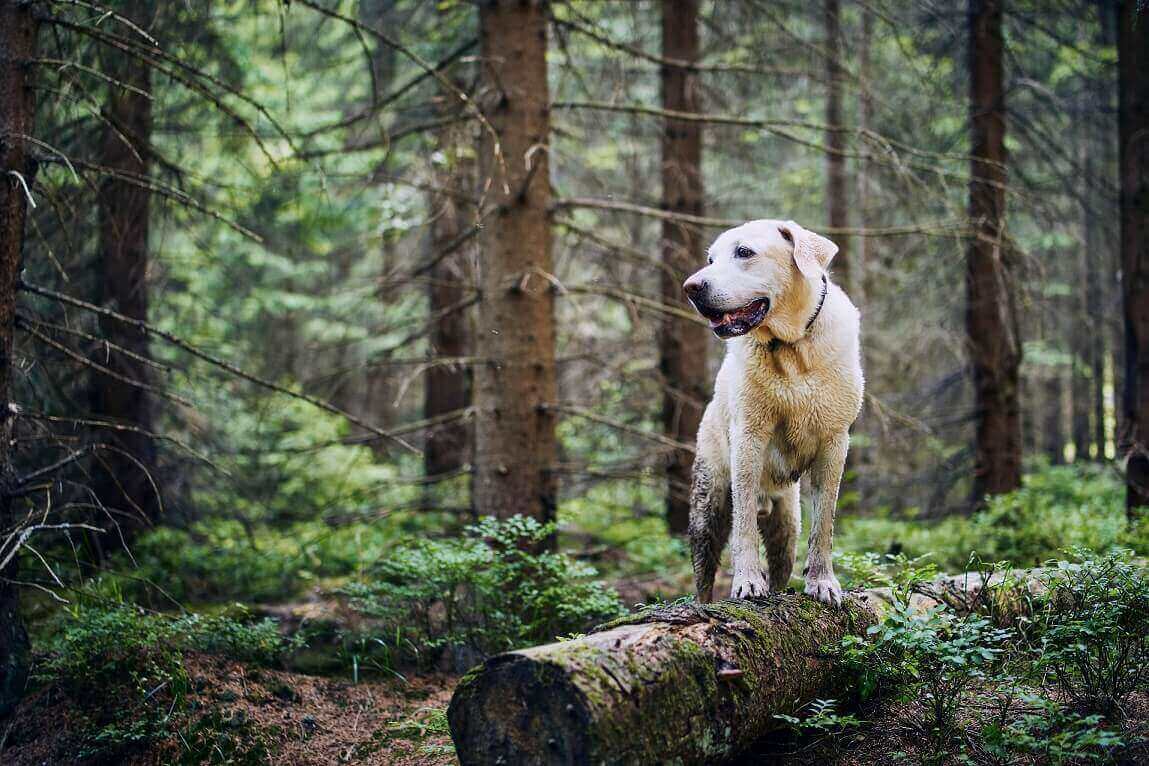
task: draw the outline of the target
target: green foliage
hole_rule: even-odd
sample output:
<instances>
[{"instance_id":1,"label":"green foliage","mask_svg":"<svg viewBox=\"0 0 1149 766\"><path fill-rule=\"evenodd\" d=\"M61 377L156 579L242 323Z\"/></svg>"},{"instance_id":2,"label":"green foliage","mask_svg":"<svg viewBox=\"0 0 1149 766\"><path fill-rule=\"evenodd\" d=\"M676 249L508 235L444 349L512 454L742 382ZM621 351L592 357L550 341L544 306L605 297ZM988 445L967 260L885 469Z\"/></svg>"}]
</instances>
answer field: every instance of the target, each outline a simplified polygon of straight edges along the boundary
<instances>
[{"instance_id":1,"label":"green foliage","mask_svg":"<svg viewBox=\"0 0 1149 766\"><path fill-rule=\"evenodd\" d=\"M182 766L199 766L205 764L235 766L258 766L272 762L267 734L252 723L241 710L224 711L214 707L179 731L180 750L178 763Z\"/></svg>"},{"instance_id":2,"label":"green foliage","mask_svg":"<svg viewBox=\"0 0 1149 766\"><path fill-rule=\"evenodd\" d=\"M1108 716L1119 715L1122 701L1134 690L1149 688L1149 579L1141 565L1132 563L1127 552L1115 552L1100 558L1092 558L1087 551L1078 549L1073 552L1075 562L1060 562L1046 583L1048 590L1036 600L1033 647L1036 671L1053 677L1063 695L1077 705Z\"/></svg>"},{"instance_id":3,"label":"green foliage","mask_svg":"<svg viewBox=\"0 0 1149 766\"><path fill-rule=\"evenodd\" d=\"M1149 552L1149 538L1129 526L1124 509L1124 489L1119 476L1108 466L1073 465L1048 468L1026 475L1021 490L990 498L987 509L971 517L952 516L936 522L886 517L842 517L835 538L840 550L901 552L912 559L931 553L942 571L962 571L974 552L983 561L1008 561L1016 567L1036 566L1058 555L1065 547L1078 546L1102 552L1116 545L1130 545L1140 552Z\"/></svg>"},{"instance_id":4,"label":"green foliage","mask_svg":"<svg viewBox=\"0 0 1149 766\"><path fill-rule=\"evenodd\" d=\"M232 601L271 602L288 600L323 577L341 577L362 573L365 562L376 560L400 538L403 532L419 526L392 519L385 523L354 522L332 527L320 521L300 522L278 527L263 525L246 527L233 519L206 519L183 529L160 527L141 536L132 545L132 560L121 558L115 585L133 597L156 606L171 606L171 598L195 603Z\"/></svg>"},{"instance_id":5,"label":"green foliage","mask_svg":"<svg viewBox=\"0 0 1149 766\"><path fill-rule=\"evenodd\" d=\"M604 546L607 552L602 566L623 576L657 573L675 577L690 570L688 549L684 538L668 534L665 520L661 513L664 503L662 496L649 485L624 482L607 482L591 488L582 496L571 499L561 505L559 519L563 525L593 538L587 547Z\"/></svg>"},{"instance_id":6,"label":"green foliage","mask_svg":"<svg viewBox=\"0 0 1149 766\"><path fill-rule=\"evenodd\" d=\"M799 711L800 715L792 715L778 714L773 717L784 722L797 732L824 735L839 733L847 729L855 728L861 725L862 721L852 714L844 714L837 712L839 701L832 699L823 699L819 698L814 700Z\"/></svg>"},{"instance_id":7,"label":"green foliage","mask_svg":"<svg viewBox=\"0 0 1149 766\"><path fill-rule=\"evenodd\" d=\"M907 591L917 584L935 579L939 573L936 564L928 560L930 553L910 559L904 553L894 554L880 554L873 552L838 551L834 553L835 561L835 571L849 587L858 588L890 587Z\"/></svg>"},{"instance_id":8,"label":"green foliage","mask_svg":"<svg viewBox=\"0 0 1149 766\"><path fill-rule=\"evenodd\" d=\"M934 606L923 612L914 611L907 601L895 596L894 602L881 623L869 627L865 637L847 635L841 643L841 657L846 667L857 675L862 698L878 694L895 694L900 700L921 700L926 716L912 724L932 743L932 751L940 756L961 740L960 713L972 690L985 680L1002 651L1010 632L992 627L989 620L980 617L960 618L942 606Z\"/></svg>"},{"instance_id":9,"label":"green foliage","mask_svg":"<svg viewBox=\"0 0 1149 766\"><path fill-rule=\"evenodd\" d=\"M517 517L506 520L485 519L468 529L466 537L443 540L413 540L394 549L374 565L369 581L351 584L344 589L354 607L388 626L382 632L388 635L404 625L409 641L427 653L448 647L465 648L488 654L528 644L546 641L620 615L623 610L615 592L593 579L596 570L565 555L548 552L533 553L554 531L553 525L543 525L532 519Z\"/></svg>"},{"instance_id":10,"label":"green foliage","mask_svg":"<svg viewBox=\"0 0 1149 766\"><path fill-rule=\"evenodd\" d=\"M269 665L278 663L299 642L282 639L273 620L249 622L225 615L208 616L193 614L177 617L148 613L129 605L100 606L78 605L59 616L45 643L46 654L35 669L39 682L56 684L66 690L89 715L89 728L80 754L84 757L113 758L168 732L175 715L185 710L190 683L183 661L184 651L202 651L249 663ZM206 725L196 724L193 740L206 732Z\"/></svg>"},{"instance_id":11,"label":"green foliage","mask_svg":"<svg viewBox=\"0 0 1149 766\"><path fill-rule=\"evenodd\" d=\"M1032 694L1023 694L1020 699L1028 708L1004 725L995 723L983 727L982 736L985 750L1003 763L1014 762L1019 755L1036 756L1052 766L1071 763L1106 762L1112 760L1113 750L1125 744L1121 735L1102 725L1102 717L1096 714L1085 715L1069 710L1043 696Z\"/></svg>"},{"instance_id":12,"label":"green foliage","mask_svg":"<svg viewBox=\"0 0 1149 766\"><path fill-rule=\"evenodd\" d=\"M154 583L176 600L212 601L243 600L261 601L285 598L297 592L303 584L299 545L292 537L282 535L255 541L239 522L226 520L212 520L198 523L186 530L160 527L140 537L132 546L132 556L137 566L130 569L125 561L124 570L136 579L135 591L142 595L147 592L146 583Z\"/></svg>"}]
</instances>

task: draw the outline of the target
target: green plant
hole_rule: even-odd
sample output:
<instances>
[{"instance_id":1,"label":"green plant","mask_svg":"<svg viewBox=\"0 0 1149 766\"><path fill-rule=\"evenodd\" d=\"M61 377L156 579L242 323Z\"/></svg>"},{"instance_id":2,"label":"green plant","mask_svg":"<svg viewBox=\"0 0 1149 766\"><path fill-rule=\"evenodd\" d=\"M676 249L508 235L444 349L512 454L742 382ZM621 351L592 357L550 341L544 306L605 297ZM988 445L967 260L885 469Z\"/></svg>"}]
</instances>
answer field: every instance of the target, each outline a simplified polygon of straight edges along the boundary
<instances>
[{"instance_id":1,"label":"green plant","mask_svg":"<svg viewBox=\"0 0 1149 766\"><path fill-rule=\"evenodd\" d=\"M130 605L95 606L80 602L62 613L48 631L44 644L46 652L35 670L40 683L56 683L73 697L85 712L89 724L79 753L85 757L111 759L170 731L173 721L185 710L190 683L182 658L185 651L201 651L259 664L276 664L284 653L298 646L298 641L281 638L274 621L247 622L228 615L207 616L192 614L177 617L146 612Z\"/></svg>"},{"instance_id":2,"label":"green plant","mask_svg":"<svg viewBox=\"0 0 1149 766\"><path fill-rule=\"evenodd\" d=\"M284 637L280 632L278 623L269 617L254 622L250 618L250 612L243 605L236 605L231 614L212 615L192 614L177 619L172 625L173 633L180 637L179 645L186 649L224 656L239 661L257 665L272 666L279 664L285 655L301 647L305 640L300 636Z\"/></svg>"},{"instance_id":3,"label":"green plant","mask_svg":"<svg viewBox=\"0 0 1149 766\"><path fill-rule=\"evenodd\" d=\"M961 618L940 605L918 612L895 592L894 602L882 621L868 628L865 636L848 635L840 643L840 655L844 665L857 677L859 691L863 699L879 694L893 696L901 702L921 702L925 716L905 722L931 743L931 753L939 759L950 753L950 748L963 740L960 713L972 690L987 679L994 663L1002 652L1010 631L994 628L988 620L980 617Z\"/></svg>"},{"instance_id":4,"label":"green plant","mask_svg":"<svg viewBox=\"0 0 1149 766\"><path fill-rule=\"evenodd\" d=\"M801 716L777 714L773 717L786 723L794 730L801 733L813 733L823 735L839 733L848 729L860 726L864 722L851 714L841 714L837 712L838 701L833 699L818 699L814 700L797 712L802 713Z\"/></svg>"},{"instance_id":5,"label":"green plant","mask_svg":"<svg viewBox=\"0 0 1149 766\"><path fill-rule=\"evenodd\" d=\"M1073 712L1042 696L1026 693L1021 700L1028 708L1003 726L995 723L983 727L982 734L985 750L1003 763L1013 763L1019 755L1040 756L1043 762L1056 766L1069 763L1104 762L1111 760L1112 751L1123 746L1125 742L1119 733L1104 727L1101 715L1083 715Z\"/></svg>"},{"instance_id":6,"label":"green plant","mask_svg":"<svg viewBox=\"0 0 1149 766\"><path fill-rule=\"evenodd\" d=\"M1063 693L1076 704L1110 717L1119 714L1123 699L1149 681L1149 578L1141 566L1132 562L1128 551L1117 551L1098 558L1081 548L1071 551L1073 561L1059 563L1045 580L1046 592L1036 599L1034 620L1031 632L1036 671L1053 677Z\"/></svg>"},{"instance_id":7,"label":"green plant","mask_svg":"<svg viewBox=\"0 0 1149 766\"><path fill-rule=\"evenodd\" d=\"M1060 555L1062 548L1080 546L1102 552L1118 545L1128 545L1140 553L1149 553L1149 536L1146 525L1130 526L1125 513L1123 484L1111 466L1077 464L1070 466L1046 467L1025 475L1022 489L989 498L987 508L971 517L952 516L936 521L882 514L842 517L836 529L836 549L843 551L886 551L905 554L911 560L930 553L941 571L961 571L973 552L983 561L1007 561L1019 568L1035 566Z\"/></svg>"},{"instance_id":8,"label":"green plant","mask_svg":"<svg viewBox=\"0 0 1149 766\"><path fill-rule=\"evenodd\" d=\"M620 615L623 610L616 593L593 579L596 570L563 554L536 551L552 533L554 528L520 516L505 520L486 519L467 529L465 537L445 540L417 540L398 547L374 565L371 582L351 584L343 589L353 607L383 622L382 635L390 635L398 627L407 626L406 640L421 649L426 660L437 650L449 647L487 654L531 643L546 641Z\"/></svg>"},{"instance_id":9,"label":"green plant","mask_svg":"<svg viewBox=\"0 0 1149 766\"><path fill-rule=\"evenodd\" d=\"M835 553L835 571L851 587L861 588L888 587L909 590L915 585L935 579L939 573L936 564L927 560L932 556L928 553L912 558L903 553L893 554L882 554L867 552L840 551Z\"/></svg>"}]
</instances>

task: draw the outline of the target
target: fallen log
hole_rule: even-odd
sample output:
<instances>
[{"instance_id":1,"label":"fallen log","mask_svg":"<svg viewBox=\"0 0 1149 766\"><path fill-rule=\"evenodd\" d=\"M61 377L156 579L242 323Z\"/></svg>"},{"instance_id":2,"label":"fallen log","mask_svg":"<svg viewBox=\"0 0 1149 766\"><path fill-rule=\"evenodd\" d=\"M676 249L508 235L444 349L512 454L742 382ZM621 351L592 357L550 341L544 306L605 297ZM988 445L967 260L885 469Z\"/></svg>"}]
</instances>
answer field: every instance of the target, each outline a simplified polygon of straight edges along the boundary
<instances>
[{"instance_id":1,"label":"fallen log","mask_svg":"<svg viewBox=\"0 0 1149 766\"><path fill-rule=\"evenodd\" d=\"M471 765L715 763L736 754L782 723L775 716L794 712L834 687L835 664L821 649L848 634L864 635L889 605L888 589L848 593L841 608L830 608L800 594L777 594L762 599L678 604L652 610L618 621L584 637L502 654L488 660L461 680L448 707L448 722L461 764ZM943 602L961 614L983 607L1006 620L1020 609L1025 595L1040 587L1040 578L1028 573L1010 580L1009 587L984 588L984 578L975 574L941 579L911 597L917 609Z\"/></svg>"}]
</instances>

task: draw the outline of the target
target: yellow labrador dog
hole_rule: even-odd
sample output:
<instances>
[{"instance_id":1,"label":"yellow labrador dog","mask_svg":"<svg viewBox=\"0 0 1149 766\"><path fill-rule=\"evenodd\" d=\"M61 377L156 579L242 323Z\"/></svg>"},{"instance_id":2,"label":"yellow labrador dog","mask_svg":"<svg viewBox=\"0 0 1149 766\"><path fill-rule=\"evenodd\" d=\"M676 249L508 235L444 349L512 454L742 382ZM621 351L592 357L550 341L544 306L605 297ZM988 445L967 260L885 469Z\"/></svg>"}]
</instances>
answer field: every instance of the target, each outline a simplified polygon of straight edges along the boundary
<instances>
[{"instance_id":1,"label":"yellow labrador dog","mask_svg":"<svg viewBox=\"0 0 1149 766\"><path fill-rule=\"evenodd\" d=\"M756 220L722 233L708 249L708 264L683 284L688 298L727 346L712 400L707 407L698 434L691 498L690 539L698 600L711 601L719 556L729 535L733 568L732 597L749 598L785 588L793 572L800 521L799 478L809 471L813 496L812 526L805 569L805 592L824 603L840 605L842 591L833 571L831 555L834 514L849 441L848 430L860 411L864 387L859 350L859 312L842 290L828 280L827 267L838 249L831 241L790 221ZM763 571L759 554L760 534L766 545L768 571Z\"/></svg>"}]
</instances>

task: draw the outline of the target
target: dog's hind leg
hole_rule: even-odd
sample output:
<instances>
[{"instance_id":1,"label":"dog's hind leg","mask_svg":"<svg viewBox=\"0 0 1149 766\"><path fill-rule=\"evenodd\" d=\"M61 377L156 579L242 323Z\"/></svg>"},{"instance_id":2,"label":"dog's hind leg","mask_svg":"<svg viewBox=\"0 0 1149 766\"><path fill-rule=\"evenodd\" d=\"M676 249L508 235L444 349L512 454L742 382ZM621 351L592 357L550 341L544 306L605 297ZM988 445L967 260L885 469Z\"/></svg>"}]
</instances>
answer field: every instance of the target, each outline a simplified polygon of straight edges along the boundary
<instances>
[{"instance_id":1,"label":"dog's hind leg","mask_svg":"<svg viewBox=\"0 0 1149 766\"><path fill-rule=\"evenodd\" d=\"M799 483L795 482L773 498L773 511L768 517L760 517L759 524L766 550L769 573L769 583L771 591L783 591L788 585L795 565L797 549L797 541L801 526L800 493Z\"/></svg>"},{"instance_id":2,"label":"dog's hind leg","mask_svg":"<svg viewBox=\"0 0 1149 766\"><path fill-rule=\"evenodd\" d=\"M713 600L714 581L721 553L730 534L731 522L731 506L729 481L721 476L703 458L699 457L694 462L690 500L689 534L697 600L706 604Z\"/></svg>"}]
</instances>

